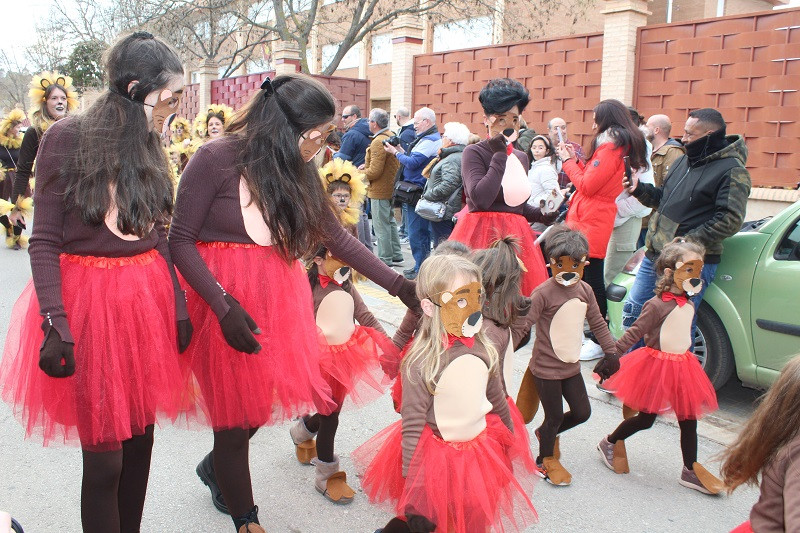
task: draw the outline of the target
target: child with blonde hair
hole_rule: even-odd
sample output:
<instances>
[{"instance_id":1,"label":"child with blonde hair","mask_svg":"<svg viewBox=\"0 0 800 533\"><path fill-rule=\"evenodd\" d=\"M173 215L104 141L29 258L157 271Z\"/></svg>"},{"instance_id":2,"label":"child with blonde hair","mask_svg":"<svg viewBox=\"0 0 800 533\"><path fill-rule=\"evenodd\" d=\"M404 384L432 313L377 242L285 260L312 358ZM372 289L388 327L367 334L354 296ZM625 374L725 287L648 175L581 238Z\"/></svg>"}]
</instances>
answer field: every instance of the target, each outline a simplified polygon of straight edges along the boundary
<instances>
[{"instance_id":1,"label":"child with blonde hair","mask_svg":"<svg viewBox=\"0 0 800 533\"><path fill-rule=\"evenodd\" d=\"M502 385L497 352L481 331L483 295L480 270L466 258L453 255L430 256L422 265L417 280L417 291L423 312L422 321L408 354L400 365L403 383L402 418L356 450L354 458L365 470L361 485L371 501L390 503L397 516L383 529L383 533L432 531L464 533L494 528L518 532L536 520L535 509L508 461L506 451L513 441L514 429Z\"/></svg>"}]
</instances>

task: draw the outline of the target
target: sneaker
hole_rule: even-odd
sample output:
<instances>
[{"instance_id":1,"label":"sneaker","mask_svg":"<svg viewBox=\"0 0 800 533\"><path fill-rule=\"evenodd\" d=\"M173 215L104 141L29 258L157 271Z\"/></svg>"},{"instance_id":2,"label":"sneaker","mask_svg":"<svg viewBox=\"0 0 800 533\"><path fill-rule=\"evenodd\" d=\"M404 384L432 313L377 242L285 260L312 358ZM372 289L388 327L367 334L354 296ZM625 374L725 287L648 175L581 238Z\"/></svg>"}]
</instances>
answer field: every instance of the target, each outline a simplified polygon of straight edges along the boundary
<instances>
[{"instance_id":1,"label":"sneaker","mask_svg":"<svg viewBox=\"0 0 800 533\"><path fill-rule=\"evenodd\" d=\"M629 473L629 468L627 460L627 455L625 447L624 440L620 440L615 443L611 443L606 435L597 446L604 464L611 470L618 474Z\"/></svg>"},{"instance_id":2,"label":"sneaker","mask_svg":"<svg viewBox=\"0 0 800 533\"><path fill-rule=\"evenodd\" d=\"M589 339L585 339L582 345L579 357L580 361L590 361L602 358L605 355L601 346L595 342Z\"/></svg>"},{"instance_id":3,"label":"sneaker","mask_svg":"<svg viewBox=\"0 0 800 533\"><path fill-rule=\"evenodd\" d=\"M409 243L409 238L407 237L400 237L399 241L401 245L408 245Z\"/></svg>"},{"instance_id":4,"label":"sneaker","mask_svg":"<svg viewBox=\"0 0 800 533\"><path fill-rule=\"evenodd\" d=\"M405 261L404 258L401 257L399 258L392 259L391 264L393 266L401 266L403 265Z\"/></svg>"},{"instance_id":5,"label":"sneaker","mask_svg":"<svg viewBox=\"0 0 800 533\"><path fill-rule=\"evenodd\" d=\"M609 389L606 387L604 382L602 383L598 382L597 384L596 382L596 388L602 392L609 394L613 394L613 391Z\"/></svg>"},{"instance_id":6,"label":"sneaker","mask_svg":"<svg viewBox=\"0 0 800 533\"><path fill-rule=\"evenodd\" d=\"M683 466L681 476L679 481L680 485L700 492L706 494L713 494L708 490L706 489L700 481L696 474L693 470L689 470L687 467Z\"/></svg>"},{"instance_id":7,"label":"sneaker","mask_svg":"<svg viewBox=\"0 0 800 533\"><path fill-rule=\"evenodd\" d=\"M694 462L694 470L691 470L684 466L679 481L681 485L686 487L708 495L715 495L720 493L723 489L722 482L698 463ZM701 482L701 476L705 481Z\"/></svg>"},{"instance_id":8,"label":"sneaker","mask_svg":"<svg viewBox=\"0 0 800 533\"><path fill-rule=\"evenodd\" d=\"M416 279L418 275L418 271L414 270L410 273L404 273L404 277L409 280L414 280Z\"/></svg>"}]
</instances>

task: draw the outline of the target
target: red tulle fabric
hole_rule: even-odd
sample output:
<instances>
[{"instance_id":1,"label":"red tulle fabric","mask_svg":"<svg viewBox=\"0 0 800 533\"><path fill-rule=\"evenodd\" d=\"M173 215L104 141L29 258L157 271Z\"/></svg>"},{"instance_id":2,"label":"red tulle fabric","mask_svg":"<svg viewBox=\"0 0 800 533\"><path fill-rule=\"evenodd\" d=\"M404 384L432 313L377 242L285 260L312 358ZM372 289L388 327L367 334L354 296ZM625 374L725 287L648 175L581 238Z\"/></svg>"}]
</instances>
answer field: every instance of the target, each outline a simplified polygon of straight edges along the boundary
<instances>
[{"instance_id":1,"label":"red tulle fabric","mask_svg":"<svg viewBox=\"0 0 800 533\"><path fill-rule=\"evenodd\" d=\"M716 394L714 388L694 355L690 351L683 354L670 354L646 346L633 351L622 358L620 371L604 382L605 388L612 391L626 405L639 411L657 414L664 414L672 410L678 420L697 419L718 409Z\"/></svg>"},{"instance_id":2,"label":"red tulle fabric","mask_svg":"<svg viewBox=\"0 0 800 533\"><path fill-rule=\"evenodd\" d=\"M402 476L402 427L400 421L387 428L356 450L352 457L364 472L362 487L372 503L391 505L391 511L398 515L415 514L425 516L437 525L437 533L469 533L488 530L503 532L521 531L538 520L537 514L522 484L518 481L509 465L507 451L512 445L513 436L496 415L487 415L487 429L473 440L461 443L447 442L434 435L429 425L424 428L405 479Z\"/></svg>"},{"instance_id":3,"label":"red tulle fabric","mask_svg":"<svg viewBox=\"0 0 800 533\"><path fill-rule=\"evenodd\" d=\"M177 354L174 290L166 263L156 250L138 256L123 258L98 258L61 255L61 264L63 304L74 340L75 374L66 378L51 378L38 368L39 350L43 341L42 320L33 283L29 282L14 306L0 370L0 383L3 399L10 404L25 428L27 437L35 435L43 439L44 444L79 441L83 447L96 451L119 450L121 442L144 433L146 427L163 418L174 420L181 414L190 414L195 406L188 365Z\"/></svg>"},{"instance_id":4,"label":"red tulle fabric","mask_svg":"<svg viewBox=\"0 0 800 533\"><path fill-rule=\"evenodd\" d=\"M521 413L512 398L508 396L507 401L510 414L514 429L513 440L508 452L516 476L526 489L527 492L531 492L536 482L539 478L535 475L536 469L535 460L532 454L529 434Z\"/></svg>"},{"instance_id":5,"label":"red tulle fabric","mask_svg":"<svg viewBox=\"0 0 800 533\"><path fill-rule=\"evenodd\" d=\"M311 290L303 267L296 261L289 265L270 247L234 245L227 243L198 243L198 251L217 281L255 321L262 333L254 335L263 348L257 355L238 352L226 343L216 316L204 300L182 280L187 292L187 307L195 330L190 348L185 352L200 386L204 404L214 429L253 428L282 422L310 412L330 413L336 406L330 397L330 389L320 373L320 351L317 329L313 314Z\"/></svg>"},{"instance_id":6,"label":"red tulle fabric","mask_svg":"<svg viewBox=\"0 0 800 533\"><path fill-rule=\"evenodd\" d=\"M752 528L751 523L752 522L748 521L741 524L732 530L731 531L730 533L754 533L754 530Z\"/></svg>"},{"instance_id":7,"label":"red tulle fabric","mask_svg":"<svg viewBox=\"0 0 800 533\"><path fill-rule=\"evenodd\" d=\"M347 342L339 345L328 345L323 335L319 334L322 353L320 363L323 377L330 386L333 399L341 406L347 397L358 406L362 406L382 396L390 382L381 368L380 361L382 357L398 357L398 350L386 335L370 327L357 325L353 334Z\"/></svg>"},{"instance_id":8,"label":"red tulle fabric","mask_svg":"<svg viewBox=\"0 0 800 533\"><path fill-rule=\"evenodd\" d=\"M521 287L522 294L529 296L537 286L548 279L548 275L541 249L534 241L533 232L529 224L522 215L500 212L468 212L459 219L449 238L464 243L474 249L485 249L493 242L503 237L514 236L519 240L521 250L520 257L528 272L523 272Z\"/></svg>"}]
</instances>

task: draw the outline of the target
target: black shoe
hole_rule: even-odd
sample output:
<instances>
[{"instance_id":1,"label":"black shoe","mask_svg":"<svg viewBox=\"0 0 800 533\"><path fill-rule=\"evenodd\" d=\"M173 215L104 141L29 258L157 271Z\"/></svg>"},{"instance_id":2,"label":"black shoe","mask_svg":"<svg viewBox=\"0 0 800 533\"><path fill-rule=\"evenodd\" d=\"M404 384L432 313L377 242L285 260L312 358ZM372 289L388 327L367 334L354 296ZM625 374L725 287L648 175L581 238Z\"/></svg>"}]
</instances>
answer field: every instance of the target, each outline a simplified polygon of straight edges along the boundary
<instances>
[{"instance_id":1,"label":"black shoe","mask_svg":"<svg viewBox=\"0 0 800 533\"><path fill-rule=\"evenodd\" d=\"M230 514L217 482L213 465L212 454L210 453L196 466L196 472L205 485L210 489L212 497L212 502L217 510L224 514Z\"/></svg>"},{"instance_id":2,"label":"black shoe","mask_svg":"<svg viewBox=\"0 0 800 533\"><path fill-rule=\"evenodd\" d=\"M414 280L416 279L418 275L418 271L414 270L410 273L404 273L404 277L409 280Z\"/></svg>"},{"instance_id":3,"label":"black shoe","mask_svg":"<svg viewBox=\"0 0 800 533\"><path fill-rule=\"evenodd\" d=\"M401 266L404 264L405 260L401 257L401 258L392 259L391 264L393 266Z\"/></svg>"},{"instance_id":4,"label":"black shoe","mask_svg":"<svg viewBox=\"0 0 800 533\"><path fill-rule=\"evenodd\" d=\"M415 266L410 267L412 268L405 269L403 270L403 274L407 276L412 274L416 273L416 270Z\"/></svg>"}]
</instances>

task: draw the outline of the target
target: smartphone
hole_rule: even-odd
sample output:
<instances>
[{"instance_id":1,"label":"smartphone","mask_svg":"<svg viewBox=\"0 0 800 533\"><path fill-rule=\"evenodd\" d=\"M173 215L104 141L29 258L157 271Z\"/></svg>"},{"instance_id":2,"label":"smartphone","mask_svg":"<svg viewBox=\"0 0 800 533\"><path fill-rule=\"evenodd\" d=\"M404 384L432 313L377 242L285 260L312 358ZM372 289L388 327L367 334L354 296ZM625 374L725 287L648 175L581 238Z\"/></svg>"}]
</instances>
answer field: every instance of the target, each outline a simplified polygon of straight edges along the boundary
<instances>
[{"instance_id":1,"label":"smartphone","mask_svg":"<svg viewBox=\"0 0 800 533\"><path fill-rule=\"evenodd\" d=\"M631 181L632 177L632 169L630 165L629 158L628 156L624 156L623 158L625 169L625 173L628 180Z\"/></svg>"},{"instance_id":2,"label":"smartphone","mask_svg":"<svg viewBox=\"0 0 800 533\"><path fill-rule=\"evenodd\" d=\"M561 129L557 129L557 132L560 144L561 143L565 143L562 133Z\"/></svg>"}]
</instances>

